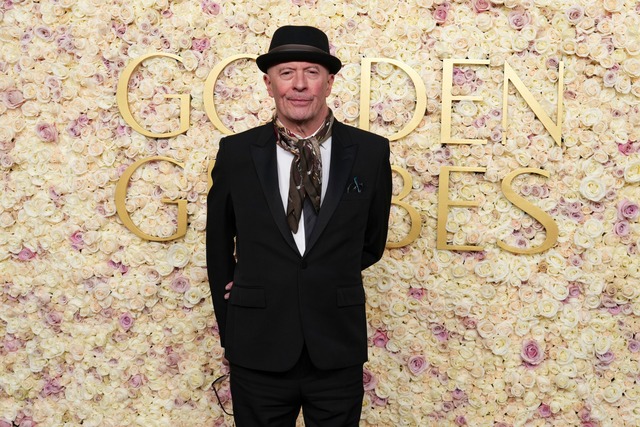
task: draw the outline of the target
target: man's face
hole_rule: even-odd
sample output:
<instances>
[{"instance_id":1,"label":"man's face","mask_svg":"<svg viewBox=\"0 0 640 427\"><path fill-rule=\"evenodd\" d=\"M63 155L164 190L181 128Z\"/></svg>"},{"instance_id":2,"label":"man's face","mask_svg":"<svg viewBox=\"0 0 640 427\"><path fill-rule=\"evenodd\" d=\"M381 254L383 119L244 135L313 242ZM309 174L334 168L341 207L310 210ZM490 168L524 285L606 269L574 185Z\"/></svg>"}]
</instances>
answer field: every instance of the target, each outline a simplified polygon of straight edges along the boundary
<instances>
[{"instance_id":1,"label":"man's face","mask_svg":"<svg viewBox=\"0 0 640 427\"><path fill-rule=\"evenodd\" d=\"M274 98L278 117L284 126L295 132L313 133L321 124L328 112L326 99L330 93L334 79L334 75L329 73L325 67L318 64L306 62L288 62L275 65L269 68L267 73L263 76L269 95Z\"/></svg>"}]
</instances>

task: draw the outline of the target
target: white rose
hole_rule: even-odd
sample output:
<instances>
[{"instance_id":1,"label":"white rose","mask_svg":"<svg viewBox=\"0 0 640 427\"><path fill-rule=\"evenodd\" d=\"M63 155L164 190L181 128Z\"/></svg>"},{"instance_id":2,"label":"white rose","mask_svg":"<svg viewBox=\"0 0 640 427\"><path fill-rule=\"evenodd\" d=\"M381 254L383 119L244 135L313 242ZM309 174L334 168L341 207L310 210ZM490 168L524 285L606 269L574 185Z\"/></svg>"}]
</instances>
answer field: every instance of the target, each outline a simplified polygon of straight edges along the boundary
<instances>
[{"instance_id":1,"label":"white rose","mask_svg":"<svg viewBox=\"0 0 640 427\"><path fill-rule=\"evenodd\" d=\"M203 296L202 291L197 287L192 287L184 293L183 297L185 302L185 305L190 306L194 306L202 300Z\"/></svg>"},{"instance_id":2,"label":"white rose","mask_svg":"<svg viewBox=\"0 0 640 427\"><path fill-rule=\"evenodd\" d=\"M580 186L580 192L586 199L597 202L603 198L606 193L607 189L605 185L600 178L596 177L586 177L581 181Z\"/></svg>"},{"instance_id":3,"label":"white rose","mask_svg":"<svg viewBox=\"0 0 640 427\"><path fill-rule=\"evenodd\" d=\"M633 58L629 58L624 61L622 66L623 70L633 77L640 77L640 60L636 58L632 57Z\"/></svg>"},{"instance_id":4,"label":"white rose","mask_svg":"<svg viewBox=\"0 0 640 427\"><path fill-rule=\"evenodd\" d=\"M635 183L640 182L640 161L636 161L630 163L626 165L624 172L624 177L626 182L631 183Z\"/></svg>"},{"instance_id":5,"label":"white rose","mask_svg":"<svg viewBox=\"0 0 640 427\"><path fill-rule=\"evenodd\" d=\"M593 238L586 234L581 230L578 230L574 235L574 243L578 246L585 249L593 248L595 244Z\"/></svg>"},{"instance_id":6,"label":"white rose","mask_svg":"<svg viewBox=\"0 0 640 427\"><path fill-rule=\"evenodd\" d=\"M482 261L477 263L474 267L475 274L481 277L485 278L489 277L492 273L492 269L491 262L487 261Z\"/></svg>"},{"instance_id":7,"label":"white rose","mask_svg":"<svg viewBox=\"0 0 640 427\"><path fill-rule=\"evenodd\" d=\"M558 348L556 354L556 362L561 365L567 365L573 362L574 358L574 354L572 350L568 348Z\"/></svg>"},{"instance_id":8,"label":"white rose","mask_svg":"<svg viewBox=\"0 0 640 427\"><path fill-rule=\"evenodd\" d=\"M560 308L560 302L554 299L545 298L540 300L539 299L537 306L539 315L547 318L551 318L555 317L557 313Z\"/></svg>"},{"instance_id":9,"label":"white rose","mask_svg":"<svg viewBox=\"0 0 640 427\"><path fill-rule=\"evenodd\" d=\"M590 108L583 111L580 115L581 121L584 126L589 127L594 125L602 119L602 111L598 108Z\"/></svg>"},{"instance_id":10,"label":"white rose","mask_svg":"<svg viewBox=\"0 0 640 427\"><path fill-rule=\"evenodd\" d=\"M507 354L510 346L511 342L508 336L499 335L492 337L491 344L491 348L492 352L496 355L503 356Z\"/></svg>"},{"instance_id":11,"label":"white rose","mask_svg":"<svg viewBox=\"0 0 640 427\"><path fill-rule=\"evenodd\" d=\"M608 12L620 12L624 6L624 1L622 0L604 0L603 5L604 9Z\"/></svg>"},{"instance_id":12,"label":"white rose","mask_svg":"<svg viewBox=\"0 0 640 427\"><path fill-rule=\"evenodd\" d=\"M185 267L188 263L190 259L191 253L190 249L186 246L178 243L171 246L168 251L166 259L168 263L172 266L176 268L181 268Z\"/></svg>"},{"instance_id":13,"label":"white rose","mask_svg":"<svg viewBox=\"0 0 640 427\"><path fill-rule=\"evenodd\" d=\"M478 111L477 105L473 102L464 100L456 103L455 109L457 113L465 117L474 117L477 115Z\"/></svg>"},{"instance_id":14,"label":"white rose","mask_svg":"<svg viewBox=\"0 0 640 427\"><path fill-rule=\"evenodd\" d=\"M622 397L623 391L621 384L612 382L610 385L605 388L602 394L603 399L607 402L611 404L615 403Z\"/></svg>"},{"instance_id":15,"label":"white rose","mask_svg":"<svg viewBox=\"0 0 640 427\"><path fill-rule=\"evenodd\" d=\"M601 221L594 218L590 218L583 224L582 229L584 233L588 236L592 238L596 238L601 236L604 232L604 225Z\"/></svg>"}]
</instances>

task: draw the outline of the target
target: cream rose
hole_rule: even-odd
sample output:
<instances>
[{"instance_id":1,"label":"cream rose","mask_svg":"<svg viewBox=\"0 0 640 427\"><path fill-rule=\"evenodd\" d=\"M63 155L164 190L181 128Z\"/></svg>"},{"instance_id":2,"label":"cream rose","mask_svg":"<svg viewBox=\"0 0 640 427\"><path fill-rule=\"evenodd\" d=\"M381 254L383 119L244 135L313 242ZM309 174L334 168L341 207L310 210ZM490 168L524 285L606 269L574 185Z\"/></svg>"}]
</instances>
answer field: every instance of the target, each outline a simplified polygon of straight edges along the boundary
<instances>
[{"instance_id":1,"label":"cream rose","mask_svg":"<svg viewBox=\"0 0 640 427\"><path fill-rule=\"evenodd\" d=\"M581 181L580 186L580 192L582 196L589 200L597 202L601 200L604 196L607 190L606 186L599 177L586 177Z\"/></svg>"}]
</instances>

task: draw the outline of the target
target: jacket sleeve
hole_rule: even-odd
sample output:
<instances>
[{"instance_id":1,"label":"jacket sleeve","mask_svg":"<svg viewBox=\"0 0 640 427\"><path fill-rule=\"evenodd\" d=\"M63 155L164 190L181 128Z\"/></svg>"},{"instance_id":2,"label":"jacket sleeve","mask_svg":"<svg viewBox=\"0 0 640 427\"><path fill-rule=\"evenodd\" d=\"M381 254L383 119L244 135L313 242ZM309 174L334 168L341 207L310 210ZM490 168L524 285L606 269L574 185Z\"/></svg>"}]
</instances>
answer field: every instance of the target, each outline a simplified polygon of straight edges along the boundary
<instances>
[{"instance_id":1,"label":"jacket sleeve","mask_svg":"<svg viewBox=\"0 0 640 427\"><path fill-rule=\"evenodd\" d=\"M224 298L226 284L232 281L236 262L234 254L236 229L234 210L231 195L230 159L225 148L225 140L222 138L212 173L212 186L208 194L207 203L206 252L208 276L216 319L218 326L221 343L224 348L226 322L227 302Z\"/></svg>"},{"instance_id":2,"label":"jacket sleeve","mask_svg":"<svg viewBox=\"0 0 640 427\"><path fill-rule=\"evenodd\" d=\"M388 228L388 224L392 193L392 179L391 174L389 141L384 139L383 147L381 151L376 182L372 197L373 197L370 208L365 236L365 242L362 254L361 267L363 270L377 262L382 257L386 243Z\"/></svg>"}]
</instances>

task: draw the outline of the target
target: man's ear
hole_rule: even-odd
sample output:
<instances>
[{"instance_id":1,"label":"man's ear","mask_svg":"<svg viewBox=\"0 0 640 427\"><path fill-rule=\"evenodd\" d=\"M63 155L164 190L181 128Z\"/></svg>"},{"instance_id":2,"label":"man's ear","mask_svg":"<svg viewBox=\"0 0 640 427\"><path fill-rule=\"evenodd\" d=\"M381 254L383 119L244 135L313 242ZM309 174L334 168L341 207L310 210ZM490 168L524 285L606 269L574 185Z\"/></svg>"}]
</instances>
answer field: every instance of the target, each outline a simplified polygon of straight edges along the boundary
<instances>
[{"instance_id":1,"label":"man's ear","mask_svg":"<svg viewBox=\"0 0 640 427\"><path fill-rule=\"evenodd\" d=\"M270 97L274 97L273 96L271 85L271 81L269 76L265 73L263 76L263 80L265 84L268 94Z\"/></svg>"},{"instance_id":2,"label":"man's ear","mask_svg":"<svg viewBox=\"0 0 640 427\"><path fill-rule=\"evenodd\" d=\"M329 96L331 92L335 77L335 74L329 74L328 79L327 96Z\"/></svg>"}]
</instances>

